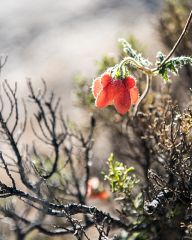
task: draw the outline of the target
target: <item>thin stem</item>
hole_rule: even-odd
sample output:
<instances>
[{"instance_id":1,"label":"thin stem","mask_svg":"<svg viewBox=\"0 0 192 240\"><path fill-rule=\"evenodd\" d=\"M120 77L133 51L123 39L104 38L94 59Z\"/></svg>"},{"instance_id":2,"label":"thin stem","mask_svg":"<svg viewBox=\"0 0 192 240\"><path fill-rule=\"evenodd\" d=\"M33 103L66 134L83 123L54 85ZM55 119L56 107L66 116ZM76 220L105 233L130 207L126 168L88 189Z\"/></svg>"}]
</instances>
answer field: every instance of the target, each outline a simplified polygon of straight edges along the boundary
<instances>
[{"instance_id":1,"label":"thin stem","mask_svg":"<svg viewBox=\"0 0 192 240\"><path fill-rule=\"evenodd\" d=\"M185 25L181 34L177 41L170 52L167 56L161 63L158 67L152 69L148 68L147 68L143 66L133 58L131 57L127 57L122 60L119 65L119 69L120 68L125 64L129 62L133 63L136 67L146 74L152 74L157 71L168 61L175 51L181 42L187 31L189 27L192 17L192 9L191 11Z\"/></svg>"},{"instance_id":2,"label":"thin stem","mask_svg":"<svg viewBox=\"0 0 192 240\"><path fill-rule=\"evenodd\" d=\"M190 24L190 22L192 18L192 9L191 11L185 25L181 34L177 41L170 52L167 56L161 63L157 68L152 69L152 72L154 72L160 69L169 59L173 54L181 42L183 38L187 31Z\"/></svg>"},{"instance_id":3,"label":"thin stem","mask_svg":"<svg viewBox=\"0 0 192 240\"><path fill-rule=\"evenodd\" d=\"M152 73L151 69L147 68L143 66L133 58L131 57L127 57L125 58L120 62L119 67L120 68L125 64L129 62L130 62L135 65L138 69L142 70L145 74L150 74Z\"/></svg>"},{"instance_id":4,"label":"thin stem","mask_svg":"<svg viewBox=\"0 0 192 240\"><path fill-rule=\"evenodd\" d=\"M146 85L145 89L143 93L137 102L134 108L133 115L133 116L137 116L135 115L137 114L140 103L141 103L148 93L150 89L151 81L151 79L149 75L147 73L146 76Z\"/></svg>"}]
</instances>

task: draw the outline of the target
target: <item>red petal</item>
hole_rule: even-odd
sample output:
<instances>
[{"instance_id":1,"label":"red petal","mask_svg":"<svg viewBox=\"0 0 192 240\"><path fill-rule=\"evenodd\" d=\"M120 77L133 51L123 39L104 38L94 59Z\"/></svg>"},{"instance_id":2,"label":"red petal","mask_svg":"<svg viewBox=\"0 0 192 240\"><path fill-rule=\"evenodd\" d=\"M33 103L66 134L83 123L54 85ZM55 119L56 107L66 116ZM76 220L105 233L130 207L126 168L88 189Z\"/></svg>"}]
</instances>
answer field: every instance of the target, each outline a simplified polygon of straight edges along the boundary
<instances>
[{"instance_id":1,"label":"red petal","mask_svg":"<svg viewBox=\"0 0 192 240\"><path fill-rule=\"evenodd\" d=\"M112 78L108 73L104 73L101 77L101 83L103 88L107 86L108 84L112 83Z\"/></svg>"},{"instance_id":2,"label":"red petal","mask_svg":"<svg viewBox=\"0 0 192 240\"><path fill-rule=\"evenodd\" d=\"M125 114L129 109L131 105L131 101L130 94L127 90L127 89L123 83L120 88L119 86L118 93L117 92L114 98L114 104L117 111L118 112L122 114Z\"/></svg>"},{"instance_id":3,"label":"red petal","mask_svg":"<svg viewBox=\"0 0 192 240\"><path fill-rule=\"evenodd\" d=\"M139 95L137 87L132 88L130 89L131 103L132 105L136 103L139 97Z\"/></svg>"},{"instance_id":4,"label":"red petal","mask_svg":"<svg viewBox=\"0 0 192 240\"><path fill-rule=\"evenodd\" d=\"M97 96L96 102L95 103L96 107L103 108L109 105L113 102L114 96L114 86L112 84L108 84L105 88L104 87Z\"/></svg>"},{"instance_id":5,"label":"red petal","mask_svg":"<svg viewBox=\"0 0 192 240\"><path fill-rule=\"evenodd\" d=\"M127 84L127 86L129 89L134 87L135 85L135 79L131 76L129 76L125 78L125 80Z\"/></svg>"},{"instance_id":6,"label":"red petal","mask_svg":"<svg viewBox=\"0 0 192 240\"><path fill-rule=\"evenodd\" d=\"M88 197L93 199L108 200L110 197L109 193L105 191L101 191L103 192L93 193L89 196Z\"/></svg>"},{"instance_id":7,"label":"red petal","mask_svg":"<svg viewBox=\"0 0 192 240\"><path fill-rule=\"evenodd\" d=\"M96 97L97 97L98 94L101 90L102 89L101 80L100 78L96 78L93 82L92 87L92 92L95 98Z\"/></svg>"}]
</instances>

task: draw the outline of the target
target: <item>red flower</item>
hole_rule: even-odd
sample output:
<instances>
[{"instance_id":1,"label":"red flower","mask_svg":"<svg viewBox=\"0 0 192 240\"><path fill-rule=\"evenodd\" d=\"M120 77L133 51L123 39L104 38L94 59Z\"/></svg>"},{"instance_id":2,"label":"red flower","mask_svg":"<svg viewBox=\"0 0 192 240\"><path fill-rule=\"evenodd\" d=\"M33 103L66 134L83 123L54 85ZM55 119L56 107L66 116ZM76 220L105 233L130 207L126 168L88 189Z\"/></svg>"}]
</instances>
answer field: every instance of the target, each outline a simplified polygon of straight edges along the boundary
<instances>
[{"instance_id":1,"label":"red flower","mask_svg":"<svg viewBox=\"0 0 192 240\"><path fill-rule=\"evenodd\" d=\"M97 177L91 177L93 178L89 179L87 189L87 198L92 199L108 200L110 198L110 194L105 190Z\"/></svg>"},{"instance_id":2,"label":"red flower","mask_svg":"<svg viewBox=\"0 0 192 240\"><path fill-rule=\"evenodd\" d=\"M109 73L105 73L100 77L99 77L94 80L92 88L93 94L96 99L95 103L96 107L100 108L104 108L108 106L109 105L114 104L115 107L117 111L121 114L125 114L133 104L135 104L138 99L139 96L137 87L135 85L135 80L133 77L129 76L122 80L120 79L113 79L110 75Z\"/></svg>"}]
</instances>

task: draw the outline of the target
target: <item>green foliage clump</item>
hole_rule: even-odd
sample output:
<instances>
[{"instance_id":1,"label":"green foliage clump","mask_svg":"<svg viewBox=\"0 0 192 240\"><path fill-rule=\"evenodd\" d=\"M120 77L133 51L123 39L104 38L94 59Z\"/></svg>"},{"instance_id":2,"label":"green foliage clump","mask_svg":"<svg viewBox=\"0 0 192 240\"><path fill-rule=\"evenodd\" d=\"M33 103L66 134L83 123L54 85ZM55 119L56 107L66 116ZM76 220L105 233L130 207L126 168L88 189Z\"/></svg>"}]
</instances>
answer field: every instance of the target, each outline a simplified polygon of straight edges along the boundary
<instances>
[{"instance_id":1,"label":"green foliage clump","mask_svg":"<svg viewBox=\"0 0 192 240\"><path fill-rule=\"evenodd\" d=\"M127 167L121 162L116 161L115 158L114 154L111 154L108 160L109 170L109 174L107 175L105 175L105 180L108 180L110 184L112 192L120 193L124 193L127 195L129 195L133 188L139 183L139 179L133 173L135 169L132 167Z\"/></svg>"},{"instance_id":2,"label":"green foliage clump","mask_svg":"<svg viewBox=\"0 0 192 240\"><path fill-rule=\"evenodd\" d=\"M159 52L157 57L158 59L157 63L156 61L157 66L160 66L158 70L158 72L163 78L166 81L170 80L169 73L178 74L178 70L186 65L191 65L192 63L192 57L186 56L175 57L170 59L167 61L161 66L161 64L163 61L165 57L161 52Z\"/></svg>"}]
</instances>

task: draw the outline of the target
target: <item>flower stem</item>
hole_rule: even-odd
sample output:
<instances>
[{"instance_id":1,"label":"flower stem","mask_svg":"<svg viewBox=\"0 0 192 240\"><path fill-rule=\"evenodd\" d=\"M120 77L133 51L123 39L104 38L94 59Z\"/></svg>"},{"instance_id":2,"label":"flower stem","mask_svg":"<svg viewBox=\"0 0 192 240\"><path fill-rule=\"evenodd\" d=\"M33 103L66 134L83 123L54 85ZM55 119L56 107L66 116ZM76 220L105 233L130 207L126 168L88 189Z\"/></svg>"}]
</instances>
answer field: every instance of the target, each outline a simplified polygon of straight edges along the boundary
<instances>
[{"instance_id":1,"label":"flower stem","mask_svg":"<svg viewBox=\"0 0 192 240\"><path fill-rule=\"evenodd\" d=\"M167 56L161 63L159 66L151 70L153 73L157 71L168 61L175 51L181 42L187 31L189 27L192 17L192 9L191 11L185 25L181 34L177 41L170 52Z\"/></svg>"},{"instance_id":2,"label":"flower stem","mask_svg":"<svg viewBox=\"0 0 192 240\"><path fill-rule=\"evenodd\" d=\"M146 74L146 86L144 91L139 99L136 104L133 111L133 117L136 116L136 115L138 111L139 106L140 104L147 95L150 89L151 83L151 76L148 75L150 74Z\"/></svg>"},{"instance_id":3,"label":"flower stem","mask_svg":"<svg viewBox=\"0 0 192 240\"><path fill-rule=\"evenodd\" d=\"M187 31L189 27L192 17L192 9L191 11L185 25L181 34L177 41L170 52L164 60L162 61L160 65L153 69L147 68L143 66L137 61L133 58L131 57L127 57L122 60L119 65L119 69L120 68L125 64L129 62L136 66L139 69L146 74L150 75L153 74L159 70L170 58L174 53L181 42Z\"/></svg>"},{"instance_id":4,"label":"flower stem","mask_svg":"<svg viewBox=\"0 0 192 240\"><path fill-rule=\"evenodd\" d=\"M120 62L119 67L120 68L122 68L123 65L128 63L129 62L136 66L137 68L138 69L139 69L145 73L145 74L149 74L149 75L153 73L152 70L143 66L137 61L133 58L131 57L127 57L125 58Z\"/></svg>"}]
</instances>

